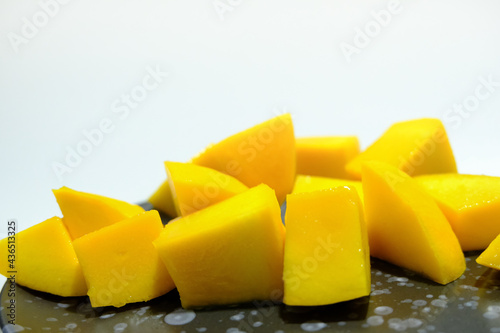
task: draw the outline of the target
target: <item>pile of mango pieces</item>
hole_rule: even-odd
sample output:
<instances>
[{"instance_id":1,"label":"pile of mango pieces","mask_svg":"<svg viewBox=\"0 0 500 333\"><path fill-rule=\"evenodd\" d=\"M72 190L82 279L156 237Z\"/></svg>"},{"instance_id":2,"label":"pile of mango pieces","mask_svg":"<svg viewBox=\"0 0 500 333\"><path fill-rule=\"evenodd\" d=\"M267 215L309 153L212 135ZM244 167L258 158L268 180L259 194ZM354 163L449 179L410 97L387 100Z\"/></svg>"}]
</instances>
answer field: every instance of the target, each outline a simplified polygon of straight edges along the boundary
<instances>
[{"instance_id":1,"label":"pile of mango pieces","mask_svg":"<svg viewBox=\"0 0 500 333\"><path fill-rule=\"evenodd\" d=\"M437 119L417 119L394 124L376 141L361 153L357 137L319 137L295 138L291 115L284 114L241 132L207 148L187 163L165 162L167 179L149 199L155 210L145 211L140 206L107 197L76 191L65 187L53 191L63 216L51 218L0 242L0 256L7 259L15 242L15 262L0 260L0 273L8 277L16 270L16 282L29 288L62 296L89 296L93 307L111 306L120 307L128 303L147 301L177 288L184 308L235 304L258 300L271 300L297 306L325 305L359 298L371 294L370 256L416 272L434 282L445 285L460 277L466 269L464 251L485 250L477 259L477 263L500 270L500 184L500 177L458 174L454 156L443 124ZM164 227L158 211L173 218ZM286 201L286 213L283 224L280 206Z\"/></svg>"}]
</instances>

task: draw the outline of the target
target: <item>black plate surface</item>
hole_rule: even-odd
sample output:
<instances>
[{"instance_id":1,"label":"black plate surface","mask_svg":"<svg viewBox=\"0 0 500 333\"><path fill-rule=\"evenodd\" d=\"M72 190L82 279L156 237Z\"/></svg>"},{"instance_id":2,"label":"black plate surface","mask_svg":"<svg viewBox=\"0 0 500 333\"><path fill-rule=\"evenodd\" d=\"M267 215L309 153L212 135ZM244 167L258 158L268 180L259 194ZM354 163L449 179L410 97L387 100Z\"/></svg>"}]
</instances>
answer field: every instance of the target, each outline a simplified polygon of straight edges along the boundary
<instances>
[{"instance_id":1,"label":"black plate surface","mask_svg":"<svg viewBox=\"0 0 500 333\"><path fill-rule=\"evenodd\" d=\"M9 296L9 284L4 285L0 297L0 323L4 332L142 332L225 332L229 333L248 332L270 332L274 333L327 331L332 332L430 332L500 332L500 273L477 264L475 259L479 253L466 253L467 270L460 279L445 286L432 283L408 271L372 258L372 292L370 296L351 301L328 306L314 307L290 307L269 302L255 302L238 306L189 311L182 310L177 292L173 291L149 302L129 304L121 308L92 308L87 297L65 298L39 292L20 286L15 286L15 326L9 325L10 304L13 297Z\"/></svg>"}]
</instances>

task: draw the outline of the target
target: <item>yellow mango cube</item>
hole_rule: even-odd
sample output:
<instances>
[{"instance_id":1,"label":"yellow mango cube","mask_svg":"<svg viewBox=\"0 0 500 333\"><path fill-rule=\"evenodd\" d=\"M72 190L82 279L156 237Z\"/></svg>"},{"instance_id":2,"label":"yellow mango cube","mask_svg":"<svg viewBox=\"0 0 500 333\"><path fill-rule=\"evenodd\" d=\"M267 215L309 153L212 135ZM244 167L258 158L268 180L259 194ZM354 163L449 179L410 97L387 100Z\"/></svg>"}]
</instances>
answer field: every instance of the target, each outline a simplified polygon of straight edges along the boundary
<instances>
[{"instance_id":1,"label":"yellow mango cube","mask_svg":"<svg viewBox=\"0 0 500 333\"><path fill-rule=\"evenodd\" d=\"M63 221L67 228L72 239L76 239L88 233L138 214L145 211L142 207L122 201L98 195L73 190L67 187L63 187L53 192L63 215Z\"/></svg>"},{"instance_id":2,"label":"yellow mango cube","mask_svg":"<svg viewBox=\"0 0 500 333\"><path fill-rule=\"evenodd\" d=\"M413 179L405 173L390 165L379 162L366 162L363 166L363 185L365 200L365 210L369 236L370 250L372 256L414 271L440 284L446 284L460 277L465 269L465 259L459 243L448 221L431 196Z\"/></svg>"},{"instance_id":3,"label":"yellow mango cube","mask_svg":"<svg viewBox=\"0 0 500 333\"><path fill-rule=\"evenodd\" d=\"M342 179L322 177L305 175L297 175L294 187L292 194L317 191L320 190L324 190L332 188L341 186L345 186L356 189L360 200L363 204L363 190L361 181L358 181Z\"/></svg>"},{"instance_id":4,"label":"yellow mango cube","mask_svg":"<svg viewBox=\"0 0 500 333\"><path fill-rule=\"evenodd\" d=\"M193 163L220 171L236 178L249 187L253 187L262 183L266 184L275 190L278 200L281 204L285 199L286 195L292 191L296 173L296 161L295 140L292 120L290 114L284 114L229 137L214 145L209 146L200 154L192 159Z\"/></svg>"},{"instance_id":5,"label":"yellow mango cube","mask_svg":"<svg viewBox=\"0 0 500 333\"><path fill-rule=\"evenodd\" d=\"M159 238L153 242L176 285L184 308L200 307L211 305L233 304L251 301L281 298L282 294L283 253L285 230L280 218L280 208L273 190L263 184L170 223L166 225Z\"/></svg>"},{"instance_id":6,"label":"yellow mango cube","mask_svg":"<svg viewBox=\"0 0 500 333\"><path fill-rule=\"evenodd\" d=\"M427 192L431 194L447 218L459 241L463 251L478 250L482 250L486 248L500 232L500 177L495 177L480 175L446 174L437 174L414 177L417 181Z\"/></svg>"},{"instance_id":7,"label":"yellow mango cube","mask_svg":"<svg viewBox=\"0 0 500 333\"><path fill-rule=\"evenodd\" d=\"M15 282L32 289L61 296L82 296L87 294L87 288L81 267L74 250L71 239L63 223L59 217L53 217L18 233L13 237L4 238L0 242L0 252L2 259L0 263L0 273L9 279L15 274Z\"/></svg>"},{"instance_id":8,"label":"yellow mango cube","mask_svg":"<svg viewBox=\"0 0 500 333\"><path fill-rule=\"evenodd\" d=\"M172 191L169 182L167 178L160 186L151 196L148 201L153 207L155 209L173 218L178 216L176 208L172 194Z\"/></svg>"},{"instance_id":9,"label":"yellow mango cube","mask_svg":"<svg viewBox=\"0 0 500 333\"><path fill-rule=\"evenodd\" d=\"M346 165L346 171L353 179L361 179L361 167L363 162L374 160L383 162L391 165L403 171L411 176L426 174L443 173L456 173L457 171L455 160L445 129L440 119L424 118L396 123L391 126L382 136L363 152L357 156Z\"/></svg>"},{"instance_id":10,"label":"yellow mango cube","mask_svg":"<svg viewBox=\"0 0 500 333\"><path fill-rule=\"evenodd\" d=\"M88 294L93 307L110 306L120 307L128 303L147 301L166 293L175 287L169 274L152 243L160 234L163 227L158 211L148 211L103 228L76 239L73 244L77 255L82 267L83 273L88 286Z\"/></svg>"},{"instance_id":11,"label":"yellow mango cube","mask_svg":"<svg viewBox=\"0 0 500 333\"><path fill-rule=\"evenodd\" d=\"M185 216L199 210L226 199L249 189L235 178L210 168L199 166L191 163L165 162L169 182L172 193L173 199L178 216Z\"/></svg>"},{"instance_id":12,"label":"yellow mango cube","mask_svg":"<svg viewBox=\"0 0 500 333\"><path fill-rule=\"evenodd\" d=\"M482 265L488 267L492 268L496 270L500 270L500 235L498 235L481 254L476 260L477 263Z\"/></svg>"},{"instance_id":13,"label":"yellow mango cube","mask_svg":"<svg viewBox=\"0 0 500 333\"><path fill-rule=\"evenodd\" d=\"M338 187L332 189L288 195L285 222L287 231L285 243L284 266L284 297L283 302L288 305L309 306L323 305L341 302L369 295L371 290L370 259L367 231L364 220L362 207L355 189Z\"/></svg>"},{"instance_id":14,"label":"yellow mango cube","mask_svg":"<svg viewBox=\"0 0 500 333\"><path fill-rule=\"evenodd\" d=\"M357 137L353 136L329 136L327 137L304 137L296 139L297 169L298 174L345 179L350 177L345 170L346 164L359 154L359 142Z\"/></svg>"}]
</instances>

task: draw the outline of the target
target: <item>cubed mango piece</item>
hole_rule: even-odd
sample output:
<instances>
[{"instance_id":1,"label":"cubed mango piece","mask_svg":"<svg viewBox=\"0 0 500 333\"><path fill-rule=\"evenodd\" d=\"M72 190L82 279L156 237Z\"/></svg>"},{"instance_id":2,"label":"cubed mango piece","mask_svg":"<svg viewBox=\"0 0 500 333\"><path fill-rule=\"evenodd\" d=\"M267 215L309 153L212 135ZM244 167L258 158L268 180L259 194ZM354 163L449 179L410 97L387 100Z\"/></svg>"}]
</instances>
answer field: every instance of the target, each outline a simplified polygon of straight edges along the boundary
<instances>
[{"instance_id":1,"label":"cubed mango piece","mask_svg":"<svg viewBox=\"0 0 500 333\"><path fill-rule=\"evenodd\" d=\"M340 186L346 186L351 188L355 188L359 196L361 203L363 203L363 190L361 181L348 180L344 179L321 177L317 176L301 175L297 175L294 187L292 194L300 193L309 192L328 189Z\"/></svg>"},{"instance_id":2,"label":"cubed mango piece","mask_svg":"<svg viewBox=\"0 0 500 333\"><path fill-rule=\"evenodd\" d=\"M2 257L0 261L0 273L8 278L15 274L15 282L32 289L61 296L82 296L87 294L87 288L79 261L73 248L72 241L66 228L59 217L54 217L15 234L15 237L8 237L0 240L0 253Z\"/></svg>"},{"instance_id":3,"label":"cubed mango piece","mask_svg":"<svg viewBox=\"0 0 500 333\"><path fill-rule=\"evenodd\" d=\"M178 217L179 216L185 216L199 210L238 194L248 190L248 187L235 178L213 169L189 163L169 162L165 162L169 183Z\"/></svg>"},{"instance_id":4,"label":"cubed mango piece","mask_svg":"<svg viewBox=\"0 0 500 333\"><path fill-rule=\"evenodd\" d=\"M273 190L266 185L262 184L237 195L177 220L166 225L160 236L154 243L160 255L177 287L184 308L240 303L249 301L281 298L282 294L283 253L285 230L281 220L280 208Z\"/></svg>"},{"instance_id":5,"label":"cubed mango piece","mask_svg":"<svg viewBox=\"0 0 500 333\"><path fill-rule=\"evenodd\" d=\"M283 302L288 305L307 306L325 305L350 300L364 296L369 295L371 290L370 259L367 231L363 215L363 209L355 189L351 189L344 187L339 187L331 189L287 195L287 208L285 220L286 232L284 263L284 297Z\"/></svg>"},{"instance_id":6,"label":"cubed mango piece","mask_svg":"<svg viewBox=\"0 0 500 333\"><path fill-rule=\"evenodd\" d=\"M153 210L141 213L132 217L85 235L75 240L74 245L75 251L81 264L83 273L89 289L88 294L93 307L111 306L120 307L128 303L147 301L166 293L174 288L173 282L152 243L160 234L163 228L159 213Z\"/></svg>"},{"instance_id":7,"label":"cubed mango piece","mask_svg":"<svg viewBox=\"0 0 500 333\"><path fill-rule=\"evenodd\" d=\"M173 218L178 217L177 212L172 193L168 179L167 178L160 186L151 196L148 201L153 207L155 209Z\"/></svg>"},{"instance_id":8,"label":"cubed mango piece","mask_svg":"<svg viewBox=\"0 0 500 333\"><path fill-rule=\"evenodd\" d=\"M67 187L63 187L53 192L63 215L63 221L67 228L72 239L76 239L88 233L138 214L145 211L142 207L119 200L103 196L73 190Z\"/></svg>"},{"instance_id":9,"label":"cubed mango piece","mask_svg":"<svg viewBox=\"0 0 500 333\"><path fill-rule=\"evenodd\" d=\"M355 179L361 179L361 167L363 162L374 160L383 162L391 165L405 172L411 176L426 174L443 173L456 173L457 171L455 160L445 129L440 119L424 118L396 123L391 126L382 136L363 152L357 156L346 165L346 170L349 175Z\"/></svg>"},{"instance_id":10,"label":"cubed mango piece","mask_svg":"<svg viewBox=\"0 0 500 333\"><path fill-rule=\"evenodd\" d=\"M496 270L500 270L500 233L480 255L476 260L477 263L484 266L492 268Z\"/></svg>"},{"instance_id":11,"label":"cubed mango piece","mask_svg":"<svg viewBox=\"0 0 500 333\"><path fill-rule=\"evenodd\" d=\"M414 177L422 187L431 194L447 218L459 241L463 251L478 250L482 250L486 248L500 232L500 177L495 177L480 175L446 174L437 174Z\"/></svg>"},{"instance_id":12,"label":"cubed mango piece","mask_svg":"<svg viewBox=\"0 0 500 333\"><path fill-rule=\"evenodd\" d=\"M365 200L365 210L369 236L370 250L372 256L414 271L440 284L446 284L460 277L465 269L465 259L458 240L446 218L432 197L413 179L405 173L388 164L377 162L366 162L363 166L363 185Z\"/></svg>"},{"instance_id":13,"label":"cubed mango piece","mask_svg":"<svg viewBox=\"0 0 500 333\"><path fill-rule=\"evenodd\" d=\"M360 151L358 138L355 136L328 136L326 137L304 137L296 139L297 167L297 174L346 179L350 177L345 170L346 164L359 154Z\"/></svg>"},{"instance_id":14,"label":"cubed mango piece","mask_svg":"<svg viewBox=\"0 0 500 333\"><path fill-rule=\"evenodd\" d=\"M296 156L294 130L290 114L284 114L271 119L253 127L229 137L214 145L209 146L200 154L192 159L193 163L220 171L236 178L249 187L253 187L262 183L266 184L275 190L278 200L281 204L285 199L286 195L292 191L296 173Z\"/></svg>"}]
</instances>

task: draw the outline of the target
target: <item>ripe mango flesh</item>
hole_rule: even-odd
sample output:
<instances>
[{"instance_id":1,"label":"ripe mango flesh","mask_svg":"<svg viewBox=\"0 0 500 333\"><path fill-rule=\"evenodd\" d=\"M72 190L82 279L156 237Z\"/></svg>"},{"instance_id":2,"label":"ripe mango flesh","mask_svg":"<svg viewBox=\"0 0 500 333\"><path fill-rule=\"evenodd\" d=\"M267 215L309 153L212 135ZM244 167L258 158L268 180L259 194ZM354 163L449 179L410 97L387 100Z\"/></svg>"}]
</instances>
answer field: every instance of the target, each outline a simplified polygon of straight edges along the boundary
<instances>
[{"instance_id":1,"label":"ripe mango flesh","mask_svg":"<svg viewBox=\"0 0 500 333\"><path fill-rule=\"evenodd\" d=\"M86 234L138 214L145 211L142 207L122 201L98 195L73 190L67 187L63 187L53 192L63 215L63 221L67 228L72 239L76 239Z\"/></svg>"},{"instance_id":2,"label":"ripe mango flesh","mask_svg":"<svg viewBox=\"0 0 500 333\"><path fill-rule=\"evenodd\" d=\"M163 227L158 211L148 211L93 232L74 240L75 251L80 261L83 273L88 286L88 293L92 307L111 306L120 307L128 303L147 301L166 293L174 288L173 282L152 243L159 235Z\"/></svg>"},{"instance_id":3,"label":"ripe mango flesh","mask_svg":"<svg viewBox=\"0 0 500 333\"><path fill-rule=\"evenodd\" d=\"M442 123L439 119L426 118L396 123L389 128L382 136L363 152L357 156L346 165L346 171L353 179L361 179L361 167L363 162L374 160L383 162L391 165L405 172L411 176L426 174L443 173L456 173L457 169L453 153L444 127Z\"/></svg>"},{"instance_id":4,"label":"ripe mango flesh","mask_svg":"<svg viewBox=\"0 0 500 333\"><path fill-rule=\"evenodd\" d=\"M275 190L278 200L281 204L285 199L286 195L292 191L296 173L296 156L294 130L290 114L284 114L271 119L258 125L229 137L219 143L212 145L191 161L195 164L211 168L235 177L248 187L253 187L263 183Z\"/></svg>"},{"instance_id":5,"label":"ripe mango flesh","mask_svg":"<svg viewBox=\"0 0 500 333\"><path fill-rule=\"evenodd\" d=\"M294 187L292 194L317 191L320 190L324 190L340 186L345 186L356 189L360 200L362 204L364 199L363 194L363 190L361 181L357 181L342 179L322 177L305 175L297 175Z\"/></svg>"},{"instance_id":6,"label":"ripe mango flesh","mask_svg":"<svg viewBox=\"0 0 500 333\"><path fill-rule=\"evenodd\" d=\"M273 190L266 185L262 184L237 195L177 220L166 225L160 236L154 244L173 279L177 287L184 308L241 303L250 301L281 298L282 294L283 253L285 230L281 221L280 208Z\"/></svg>"},{"instance_id":7,"label":"ripe mango flesh","mask_svg":"<svg viewBox=\"0 0 500 333\"><path fill-rule=\"evenodd\" d=\"M173 218L178 217L177 212L175 204L173 199L172 192L168 178L160 186L151 196L147 201L152 204L153 208Z\"/></svg>"},{"instance_id":8,"label":"ripe mango flesh","mask_svg":"<svg viewBox=\"0 0 500 333\"><path fill-rule=\"evenodd\" d=\"M248 187L243 184L235 178L210 168L199 166L191 163L165 162L169 183L178 217L179 216L185 216L206 207L248 190Z\"/></svg>"},{"instance_id":9,"label":"ripe mango flesh","mask_svg":"<svg viewBox=\"0 0 500 333\"><path fill-rule=\"evenodd\" d=\"M338 187L331 189L305 193L292 194L287 196L287 209L285 218L286 232L284 264L284 297L283 302L288 305L308 306L323 305L345 301L369 295L371 288L370 256L369 252L367 231L363 215L363 210L356 190L343 187Z\"/></svg>"},{"instance_id":10,"label":"ripe mango flesh","mask_svg":"<svg viewBox=\"0 0 500 333\"><path fill-rule=\"evenodd\" d=\"M459 243L448 221L433 199L416 181L406 174L393 166L379 162L366 162L363 167L363 185L365 200L365 209L371 255L375 257L414 271L440 284L446 284L460 277L465 269L465 259Z\"/></svg>"},{"instance_id":11,"label":"ripe mango flesh","mask_svg":"<svg viewBox=\"0 0 500 333\"><path fill-rule=\"evenodd\" d=\"M345 169L346 164L360 153L359 142L357 137L353 136L331 136L327 137L305 137L296 139L297 169L298 174L337 178L350 178Z\"/></svg>"},{"instance_id":12,"label":"ripe mango flesh","mask_svg":"<svg viewBox=\"0 0 500 333\"><path fill-rule=\"evenodd\" d=\"M87 288L79 261L74 251L71 239L65 226L59 217L54 217L15 234L15 240L8 237L0 241L0 253L2 257L0 261L0 273L9 279L12 271L16 271L15 276L16 283L36 290L62 296L82 296L87 294ZM14 259L8 255L15 255L15 261L9 263L8 259Z\"/></svg>"},{"instance_id":13,"label":"ripe mango flesh","mask_svg":"<svg viewBox=\"0 0 500 333\"><path fill-rule=\"evenodd\" d=\"M500 235L495 238L476 260L477 263L482 265L488 267L492 268L496 270L500 270Z\"/></svg>"},{"instance_id":14,"label":"ripe mango flesh","mask_svg":"<svg viewBox=\"0 0 500 333\"><path fill-rule=\"evenodd\" d=\"M450 223L461 245L463 251L478 250L482 250L486 248L500 232L500 177L495 177L479 175L447 174L437 174L414 177L424 189L432 195Z\"/></svg>"}]
</instances>

